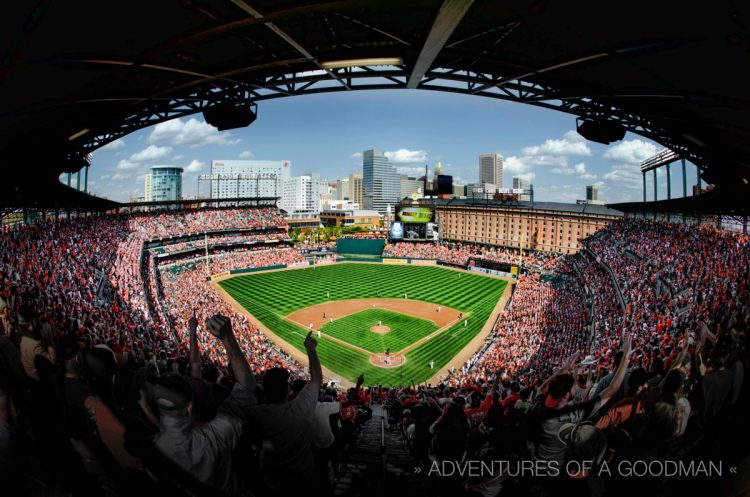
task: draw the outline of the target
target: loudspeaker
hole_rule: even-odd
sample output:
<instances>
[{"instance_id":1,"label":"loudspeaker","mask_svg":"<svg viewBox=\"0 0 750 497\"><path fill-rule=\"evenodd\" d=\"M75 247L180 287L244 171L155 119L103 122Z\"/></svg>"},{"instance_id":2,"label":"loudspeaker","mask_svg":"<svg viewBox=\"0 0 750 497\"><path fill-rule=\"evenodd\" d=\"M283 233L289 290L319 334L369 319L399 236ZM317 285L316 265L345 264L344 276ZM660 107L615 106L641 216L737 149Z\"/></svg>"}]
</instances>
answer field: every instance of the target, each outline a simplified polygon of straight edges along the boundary
<instances>
[{"instance_id":1,"label":"loudspeaker","mask_svg":"<svg viewBox=\"0 0 750 497\"><path fill-rule=\"evenodd\" d=\"M582 136L588 140L604 144L609 144L623 139L625 135L625 129L618 123L613 121L595 120L583 120L577 124L577 132Z\"/></svg>"},{"instance_id":2,"label":"loudspeaker","mask_svg":"<svg viewBox=\"0 0 750 497\"><path fill-rule=\"evenodd\" d=\"M250 105L246 104L233 104L221 104L204 109L203 114L207 123L215 127L220 131L231 129L246 127L256 120L255 104Z\"/></svg>"}]
</instances>

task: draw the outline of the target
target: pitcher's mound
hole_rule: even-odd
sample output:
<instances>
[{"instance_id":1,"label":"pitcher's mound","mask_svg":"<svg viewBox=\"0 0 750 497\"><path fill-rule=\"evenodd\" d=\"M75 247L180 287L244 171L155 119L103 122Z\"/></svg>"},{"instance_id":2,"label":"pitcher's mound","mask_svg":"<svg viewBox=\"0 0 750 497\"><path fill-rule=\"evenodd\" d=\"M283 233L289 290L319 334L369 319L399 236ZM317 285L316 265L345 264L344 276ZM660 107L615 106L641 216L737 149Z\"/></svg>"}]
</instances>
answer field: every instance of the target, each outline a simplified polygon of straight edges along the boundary
<instances>
[{"instance_id":1,"label":"pitcher's mound","mask_svg":"<svg viewBox=\"0 0 750 497\"><path fill-rule=\"evenodd\" d=\"M401 355L393 354L388 355L384 354L375 354L370 356L370 363L378 367L385 368L390 368L402 366L405 362L405 357Z\"/></svg>"},{"instance_id":2,"label":"pitcher's mound","mask_svg":"<svg viewBox=\"0 0 750 497\"><path fill-rule=\"evenodd\" d=\"M375 325L370 328L370 331L376 333L384 334L390 332L390 327L382 325Z\"/></svg>"}]
</instances>

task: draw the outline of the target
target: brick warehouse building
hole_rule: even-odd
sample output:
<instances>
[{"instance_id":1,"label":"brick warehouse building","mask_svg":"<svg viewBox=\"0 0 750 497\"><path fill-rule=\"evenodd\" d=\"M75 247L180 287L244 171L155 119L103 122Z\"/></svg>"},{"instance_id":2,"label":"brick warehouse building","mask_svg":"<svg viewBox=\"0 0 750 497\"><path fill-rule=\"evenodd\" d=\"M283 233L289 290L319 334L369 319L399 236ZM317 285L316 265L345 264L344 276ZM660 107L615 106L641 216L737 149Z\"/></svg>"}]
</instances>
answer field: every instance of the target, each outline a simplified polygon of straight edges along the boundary
<instances>
[{"instance_id":1,"label":"brick warehouse building","mask_svg":"<svg viewBox=\"0 0 750 497\"><path fill-rule=\"evenodd\" d=\"M622 212L600 205L518 201L509 202L491 201L475 201L471 199L432 199L419 201L420 206L433 206L436 210L436 217L443 241L469 242L479 244L512 247L516 248L520 245L525 249L558 252L568 254L578 252L578 240L588 236L609 223L623 216ZM403 205L415 205L406 200Z\"/></svg>"}]
</instances>

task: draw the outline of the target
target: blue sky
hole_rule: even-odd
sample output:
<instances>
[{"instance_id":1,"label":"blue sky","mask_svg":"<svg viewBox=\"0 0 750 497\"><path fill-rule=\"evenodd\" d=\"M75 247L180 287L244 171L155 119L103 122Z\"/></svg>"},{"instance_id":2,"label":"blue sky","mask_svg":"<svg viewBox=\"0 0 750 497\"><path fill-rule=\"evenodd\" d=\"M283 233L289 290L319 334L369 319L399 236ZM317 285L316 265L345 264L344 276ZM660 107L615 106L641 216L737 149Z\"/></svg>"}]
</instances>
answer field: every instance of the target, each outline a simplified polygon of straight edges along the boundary
<instances>
[{"instance_id":1,"label":"blue sky","mask_svg":"<svg viewBox=\"0 0 750 497\"><path fill-rule=\"evenodd\" d=\"M479 97L418 90L344 92L283 98L258 103L258 119L248 128L219 132L204 122L201 114L164 123L133 133L94 152L88 186L92 193L120 201L128 201L129 195L143 195L143 174L154 164L170 164L185 167L183 194L195 195L197 175L210 172L210 160L247 158L292 161L292 175L315 172L332 181L361 170L361 151L371 148L384 149L402 173L417 174L429 163L431 173L436 160L442 161L444 171L465 183L478 181L478 155L499 151L505 158L504 186L510 186L513 176L523 176L532 180L537 200L572 202L585 196L585 184L599 184L601 198L608 202L635 201L642 199L642 184L638 163L663 147L644 138L629 134L621 141L608 146L586 141L575 132L575 118L571 115L526 105ZM681 196L680 167L672 167L673 197ZM666 177L662 170L659 181L659 198L666 198ZM688 186L695 183L695 168L688 165ZM649 177L649 200L653 196Z\"/></svg>"}]
</instances>

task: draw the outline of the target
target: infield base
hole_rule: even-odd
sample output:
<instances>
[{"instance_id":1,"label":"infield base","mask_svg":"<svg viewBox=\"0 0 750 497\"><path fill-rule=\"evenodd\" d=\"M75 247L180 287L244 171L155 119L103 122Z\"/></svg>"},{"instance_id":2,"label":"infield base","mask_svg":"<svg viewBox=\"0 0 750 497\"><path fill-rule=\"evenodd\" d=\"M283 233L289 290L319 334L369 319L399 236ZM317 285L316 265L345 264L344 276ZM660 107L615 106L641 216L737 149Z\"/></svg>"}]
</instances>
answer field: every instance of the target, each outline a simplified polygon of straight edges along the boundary
<instances>
[{"instance_id":1,"label":"infield base","mask_svg":"<svg viewBox=\"0 0 750 497\"><path fill-rule=\"evenodd\" d=\"M371 354L369 358L370 363L377 367L384 368L393 368L401 366L405 364L406 360L404 356L399 354Z\"/></svg>"}]
</instances>

